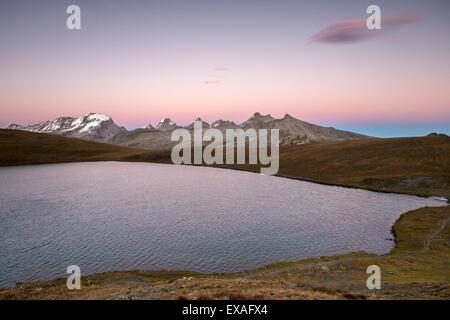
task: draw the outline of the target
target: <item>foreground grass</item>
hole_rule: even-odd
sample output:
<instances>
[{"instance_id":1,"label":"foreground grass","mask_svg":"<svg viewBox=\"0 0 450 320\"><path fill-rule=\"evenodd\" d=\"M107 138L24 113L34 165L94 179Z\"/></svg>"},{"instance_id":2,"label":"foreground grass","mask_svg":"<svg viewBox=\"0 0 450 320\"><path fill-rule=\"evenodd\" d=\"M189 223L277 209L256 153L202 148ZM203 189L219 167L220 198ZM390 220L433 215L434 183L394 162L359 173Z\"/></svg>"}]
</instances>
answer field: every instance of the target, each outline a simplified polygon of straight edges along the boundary
<instances>
[{"instance_id":1,"label":"foreground grass","mask_svg":"<svg viewBox=\"0 0 450 320\"><path fill-rule=\"evenodd\" d=\"M41 282L19 284L12 288L0 290L0 299L232 299L415 299L450 299L450 227L447 223L450 219L450 207L423 208L403 214L393 227L397 246L389 254L379 255L357 252L343 255L272 264L261 268L241 273L220 275L216 274L204 274L180 271L122 271L101 273L82 277L82 290L68 290L64 279ZM366 286L366 268L374 264L380 266L382 274L382 290L368 290Z\"/></svg>"}]
</instances>

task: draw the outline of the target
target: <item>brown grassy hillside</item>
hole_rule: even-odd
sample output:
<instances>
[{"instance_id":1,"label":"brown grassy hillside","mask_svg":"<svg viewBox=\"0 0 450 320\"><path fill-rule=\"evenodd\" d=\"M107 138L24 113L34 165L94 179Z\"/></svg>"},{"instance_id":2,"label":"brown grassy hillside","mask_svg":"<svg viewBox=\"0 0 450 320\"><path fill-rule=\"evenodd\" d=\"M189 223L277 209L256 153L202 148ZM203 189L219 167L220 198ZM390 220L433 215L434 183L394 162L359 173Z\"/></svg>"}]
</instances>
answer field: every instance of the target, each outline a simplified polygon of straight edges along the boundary
<instances>
[{"instance_id":1,"label":"brown grassy hillside","mask_svg":"<svg viewBox=\"0 0 450 320\"><path fill-rule=\"evenodd\" d=\"M447 195L450 191L450 137L442 136L426 136L428 137L373 139L334 142L325 142L280 148L280 164L279 175L308 180L317 182L386 191L409 193L427 195ZM259 171L257 166L234 166L229 167L254 171Z\"/></svg>"},{"instance_id":2,"label":"brown grassy hillside","mask_svg":"<svg viewBox=\"0 0 450 320\"><path fill-rule=\"evenodd\" d=\"M280 166L279 175L319 182L385 191L427 195L450 195L450 137L442 136L429 136L429 137L374 139L334 142L325 142L280 148ZM141 161L170 163L170 151L152 151L135 149L113 145L52 135L13 130L0 130L0 166L10 165L89 161ZM259 172L259 167L255 165L228 165L223 167Z\"/></svg>"},{"instance_id":3,"label":"brown grassy hillside","mask_svg":"<svg viewBox=\"0 0 450 320\"><path fill-rule=\"evenodd\" d=\"M136 157L143 161L157 161L159 152L146 151L97 142L65 137L49 134L43 134L17 130L10 130L2 129L0 132L0 166L36 164L68 162L93 161L118 161L136 158Z\"/></svg>"},{"instance_id":4,"label":"brown grassy hillside","mask_svg":"<svg viewBox=\"0 0 450 320\"><path fill-rule=\"evenodd\" d=\"M281 157L280 173L297 177L301 177L317 181L384 190L408 192L414 193L421 192L428 195L435 194L444 194L450 192L450 137L436 136L424 137L362 140L305 145L296 148L290 147L281 151Z\"/></svg>"}]
</instances>

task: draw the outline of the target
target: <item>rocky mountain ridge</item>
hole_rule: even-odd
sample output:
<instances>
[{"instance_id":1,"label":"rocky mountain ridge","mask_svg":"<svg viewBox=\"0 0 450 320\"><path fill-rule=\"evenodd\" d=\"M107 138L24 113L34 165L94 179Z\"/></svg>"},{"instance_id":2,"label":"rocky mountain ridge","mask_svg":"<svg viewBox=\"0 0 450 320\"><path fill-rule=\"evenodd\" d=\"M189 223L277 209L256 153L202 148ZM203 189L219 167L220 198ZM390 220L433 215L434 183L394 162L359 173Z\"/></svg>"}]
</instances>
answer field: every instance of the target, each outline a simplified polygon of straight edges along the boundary
<instances>
[{"instance_id":1,"label":"rocky mountain ridge","mask_svg":"<svg viewBox=\"0 0 450 320\"><path fill-rule=\"evenodd\" d=\"M26 126L11 124L7 129L22 130L43 133L47 133L104 142L137 148L160 150L169 149L177 142L171 142L171 132L177 128L184 128L188 130L193 130L194 122L186 126L179 126L169 118L163 118L154 128L150 123L140 128L131 131L119 126L107 115L95 113L90 113L80 118L66 117L61 117L51 121L47 120L37 124ZM368 137L355 133L316 125L297 119L288 114L278 120L269 114L265 116L256 111L248 120L238 124L228 120L216 120L211 125L197 117L196 121L202 121L202 129L215 128L223 132L227 129L269 129L280 129L280 145L295 145L314 142L329 141L337 141L363 139Z\"/></svg>"}]
</instances>

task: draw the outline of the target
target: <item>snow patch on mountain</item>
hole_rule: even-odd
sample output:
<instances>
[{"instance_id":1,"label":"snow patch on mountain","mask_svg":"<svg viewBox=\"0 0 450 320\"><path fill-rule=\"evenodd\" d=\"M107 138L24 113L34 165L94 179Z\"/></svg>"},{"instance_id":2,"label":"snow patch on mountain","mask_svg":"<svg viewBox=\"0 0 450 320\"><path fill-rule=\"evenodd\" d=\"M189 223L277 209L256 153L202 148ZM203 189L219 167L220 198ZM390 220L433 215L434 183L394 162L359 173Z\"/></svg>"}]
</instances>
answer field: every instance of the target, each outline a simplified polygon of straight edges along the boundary
<instances>
[{"instance_id":1,"label":"snow patch on mountain","mask_svg":"<svg viewBox=\"0 0 450 320\"><path fill-rule=\"evenodd\" d=\"M169 118L165 118L160 121L160 122L156 127L157 130L167 130L175 128L177 125Z\"/></svg>"},{"instance_id":2,"label":"snow patch on mountain","mask_svg":"<svg viewBox=\"0 0 450 320\"><path fill-rule=\"evenodd\" d=\"M90 113L78 118L68 117L61 117L51 121L47 120L37 124L28 126L23 126L15 124L9 126L10 129L16 129L42 133L49 133L80 138L92 138L96 140L105 140L123 129L116 125L109 116L102 114L94 113Z\"/></svg>"}]
</instances>

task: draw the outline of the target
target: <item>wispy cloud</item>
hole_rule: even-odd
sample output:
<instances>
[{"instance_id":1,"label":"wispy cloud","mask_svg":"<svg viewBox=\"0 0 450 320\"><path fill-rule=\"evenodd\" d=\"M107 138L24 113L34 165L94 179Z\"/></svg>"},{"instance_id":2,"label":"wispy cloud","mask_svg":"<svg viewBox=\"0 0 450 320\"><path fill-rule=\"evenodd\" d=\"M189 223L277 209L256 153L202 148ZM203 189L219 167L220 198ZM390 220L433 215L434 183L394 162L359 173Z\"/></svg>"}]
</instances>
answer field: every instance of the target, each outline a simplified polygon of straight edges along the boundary
<instances>
[{"instance_id":1,"label":"wispy cloud","mask_svg":"<svg viewBox=\"0 0 450 320\"><path fill-rule=\"evenodd\" d=\"M317 42L332 43L350 43L362 41L374 38L380 36L397 28L417 21L421 18L421 15L416 13L405 13L397 15L381 18L381 30L370 30L367 28L365 19L357 20L344 20L332 22L324 29L320 31L311 37L308 42L311 43Z\"/></svg>"},{"instance_id":2,"label":"wispy cloud","mask_svg":"<svg viewBox=\"0 0 450 320\"><path fill-rule=\"evenodd\" d=\"M216 79L225 79L226 77L226 75L229 69L225 67L217 67L212 69L212 74L211 74L207 77L208 79L204 82L206 85L211 84L218 84L222 82L222 81Z\"/></svg>"}]
</instances>

